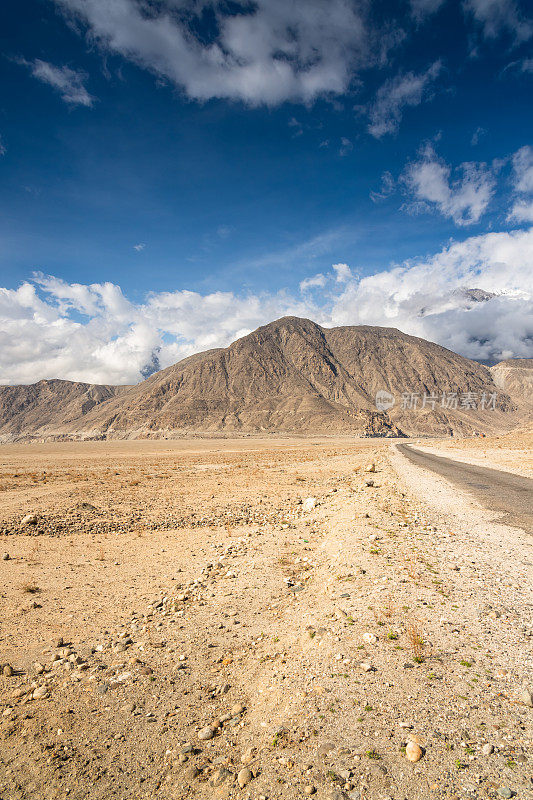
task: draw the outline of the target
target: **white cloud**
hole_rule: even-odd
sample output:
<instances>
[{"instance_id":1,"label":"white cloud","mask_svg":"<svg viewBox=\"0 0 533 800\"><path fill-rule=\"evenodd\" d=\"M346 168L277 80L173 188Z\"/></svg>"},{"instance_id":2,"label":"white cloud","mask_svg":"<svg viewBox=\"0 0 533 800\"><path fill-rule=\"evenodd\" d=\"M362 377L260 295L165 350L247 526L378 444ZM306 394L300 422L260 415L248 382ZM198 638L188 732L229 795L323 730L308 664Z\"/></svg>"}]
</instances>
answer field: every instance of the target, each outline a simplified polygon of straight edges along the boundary
<instances>
[{"instance_id":1,"label":"white cloud","mask_svg":"<svg viewBox=\"0 0 533 800\"><path fill-rule=\"evenodd\" d=\"M333 264L332 268L335 275L335 279L337 283L345 283L353 277L350 267L344 263Z\"/></svg>"},{"instance_id":2,"label":"white cloud","mask_svg":"<svg viewBox=\"0 0 533 800\"><path fill-rule=\"evenodd\" d=\"M410 4L412 13L415 18L420 21L426 17L436 12L443 4L444 0L411 0Z\"/></svg>"},{"instance_id":3,"label":"white cloud","mask_svg":"<svg viewBox=\"0 0 533 800\"><path fill-rule=\"evenodd\" d=\"M447 217L451 218L459 226L465 226L478 222L486 210L494 193L495 179L490 169L483 163L466 162L460 165L459 170L462 174L460 178L452 179L452 168L438 157L432 145L427 144L421 151L419 160L413 162L406 167L401 179L406 188L414 197L416 203L407 205L407 209L415 212L434 208Z\"/></svg>"},{"instance_id":4,"label":"white cloud","mask_svg":"<svg viewBox=\"0 0 533 800\"><path fill-rule=\"evenodd\" d=\"M66 66L58 67L36 58L34 61L30 62L23 60L19 61L29 68L33 76L42 82L47 84L59 92L62 98L67 104L90 107L94 104L94 99L88 92L85 86L88 76L83 71L76 71Z\"/></svg>"},{"instance_id":5,"label":"white cloud","mask_svg":"<svg viewBox=\"0 0 533 800\"><path fill-rule=\"evenodd\" d=\"M524 146L517 151L512 157L512 161L514 177L514 188L516 192L533 194L533 148L529 146Z\"/></svg>"},{"instance_id":6,"label":"white cloud","mask_svg":"<svg viewBox=\"0 0 533 800\"><path fill-rule=\"evenodd\" d=\"M416 74L412 72L399 75L385 82L378 91L375 100L368 109L369 121L368 129L372 136L379 139L388 134L397 133L405 108L416 106L431 97L431 86L441 71L442 65L440 61L435 61L424 73Z\"/></svg>"},{"instance_id":7,"label":"white cloud","mask_svg":"<svg viewBox=\"0 0 533 800\"><path fill-rule=\"evenodd\" d=\"M339 155L342 157L346 156L349 152L353 150L353 144L349 138L345 137L341 137L341 145L339 149Z\"/></svg>"},{"instance_id":8,"label":"white cloud","mask_svg":"<svg viewBox=\"0 0 533 800\"><path fill-rule=\"evenodd\" d=\"M186 290L152 293L140 305L129 301L115 283L73 284L39 274L15 290L0 289L0 373L3 383L29 383L52 377L99 383L131 383L140 380L142 370L156 362L163 368L194 352L226 345L260 325L287 314L309 317L326 326L356 324L389 326L436 342L471 358L531 357L533 348L533 309L531 289L531 265L533 261L533 229L504 233L491 233L454 243L429 259L410 261L359 280L346 264L336 264L327 275L320 273L303 281L296 296L282 290L275 293L239 295L231 292L216 292L205 295ZM496 295L478 303L461 290L474 287ZM308 293L311 288L322 288L322 292Z\"/></svg>"},{"instance_id":9,"label":"white cloud","mask_svg":"<svg viewBox=\"0 0 533 800\"><path fill-rule=\"evenodd\" d=\"M321 273L316 274L316 275L306 278L300 282L299 287L301 292L305 292L311 289L324 287L327 281L326 277Z\"/></svg>"},{"instance_id":10,"label":"white cloud","mask_svg":"<svg viewBox=\"0 0 533 800\"><path fill-rule=\"evenodd\" d=\"M1 136L0 137L0 156L4 156L6 154L7 150L6 146L5 145Z\"/></svg>"},{"instance_id":11,"label":"white cloud","mask_svg":"<svg viewBox=\"0 0 533 800\"><path fill-rule=\"evenodd\" d=\"M379 192L373 191L370 192L370 198L375 203L381 202L391 196L396 191L396 183L393 176L389 171L385 171L381 177L381 188Z\"/></svg>"},{"instance_id":12,"label":"white cloud","mask_svg":"<svg viewBox=\"0 0 533 800\"><path fill-rule=\"evenodd\" d=\"M533 24L531 19L526 17L522 14L518 4L512 0L465 0L464 6L467 13L471 14L480 27L485 37L491 39L498 37L504 31L510 33L517 44L525 41L533 36Z\"/></svg>"},{"instance_id":13,"label":"white cloud","mask_svg":"<svg viewBox=\"0 0 533 800\"><path fill-rule=\"evenodd\" d=\"M518 196L508 216L509 221L513 220L523 223L533 222L533 148L529 146L525 146L516 151L512 158L512 174L514 193Z\"/></svg>"},{"instance_id":14,"label":"white cloud","mask_svg":"<svg viewBox=\"0 0 533 800\"><path fill-rule=\"evenodd\" d=\"M533 199L531 200L517 200L514 204L508 216L508 220L513 220L518 222L533 223Z\"/></svg>"},{"instance_id":15,"label":"white cloud","mask_svg":"<svg viewBox=\"0 0 533 800\"><path fill-rule=\"evenodd\" d=\"M381 55L373 45L375 38L366 23L367 3L363 0L292 0L257 0L252 4L244 3L228 12L226 4L218 0L209 3L196 0L164 0L151 4L132 0L54 0L64 13L85 25L90 38L108 53L121 55L182 89L188 96L200 101L215 98L239 100L254 105L262 104L275 105L288 100L307 103L320 96L346 92L359 68L377 62ZM216 23L210 41L199 38L195 24L208 5Z\"/></svg>"},{"instance_id":16,"label":"white cloud","mask_svg":"<svg viewBox=\"0 0 533 800\"><path fill-rule=\"evenodd\" d=\"M133 249L138 252L140 252L144 250L146 246L145 243L138 243L133 246Z\"/></svg>"}]
</instances>

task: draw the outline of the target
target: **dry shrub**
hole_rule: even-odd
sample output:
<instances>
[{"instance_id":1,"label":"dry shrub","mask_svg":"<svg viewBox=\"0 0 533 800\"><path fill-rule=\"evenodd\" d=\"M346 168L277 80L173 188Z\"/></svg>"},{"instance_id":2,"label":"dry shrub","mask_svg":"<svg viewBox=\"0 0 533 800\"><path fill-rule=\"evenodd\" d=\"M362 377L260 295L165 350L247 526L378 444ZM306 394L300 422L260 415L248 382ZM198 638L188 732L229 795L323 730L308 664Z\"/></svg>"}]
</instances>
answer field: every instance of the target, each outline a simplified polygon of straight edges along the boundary
<instances>
[{"instance_id":1,"label":"dry shrub","mask_svg":"<svg viewBox=\"0 0 533 800\"><path fill-rule=\"evenodd\" d=\"M420 662L423 660L423 653L425 645L423 634L422 626L419 620L413 619L407 624L406 633L415 661Z\"/></svg>"},{"instance_id":2,"label":"dry shrub","mask_svg":"<svg viewBox=\"0 0 533 800\"><path fill-rule=\"evenodd\" d=\"M27 593L34 594L40 591L39 587L32 581L28 581L24 583L23 583L21 587L22 592Z\"/></svg>"}]
</instances>

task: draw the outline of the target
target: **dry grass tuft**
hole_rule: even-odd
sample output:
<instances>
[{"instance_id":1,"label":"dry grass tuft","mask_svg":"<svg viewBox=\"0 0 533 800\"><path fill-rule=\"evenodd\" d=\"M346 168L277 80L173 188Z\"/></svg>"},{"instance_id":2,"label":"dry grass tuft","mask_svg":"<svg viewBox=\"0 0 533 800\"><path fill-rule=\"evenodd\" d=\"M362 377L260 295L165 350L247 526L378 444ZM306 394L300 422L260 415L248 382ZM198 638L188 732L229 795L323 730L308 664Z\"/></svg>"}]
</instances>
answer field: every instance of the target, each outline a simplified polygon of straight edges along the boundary
<instances>
[{"instance_id":1,"label":"dry grass tuft","mask_svg":"<svg viewBox=\"0 0 533 800\"><path fill-rule=\"evenodd\" d=\"M417 620L413 619L408 624L406 628L406 632L409 643L413 653L414 660L419 663L423 661L423 653L425 645L421 623Z\"/></svg>"}]
</instances>

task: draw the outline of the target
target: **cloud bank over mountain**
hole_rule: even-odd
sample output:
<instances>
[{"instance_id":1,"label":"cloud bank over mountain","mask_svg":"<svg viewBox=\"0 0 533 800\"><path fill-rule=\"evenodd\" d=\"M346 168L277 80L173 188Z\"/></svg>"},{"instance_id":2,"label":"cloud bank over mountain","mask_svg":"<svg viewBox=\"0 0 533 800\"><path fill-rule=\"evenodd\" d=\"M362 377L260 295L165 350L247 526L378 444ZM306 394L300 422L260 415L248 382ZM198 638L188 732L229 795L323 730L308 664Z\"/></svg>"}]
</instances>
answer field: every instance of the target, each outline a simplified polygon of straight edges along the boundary
<instances>
[{"instance_id":1,"label":"cloud bank over mountain","mask_svg":"<svg viewBox=\"0 0 533 800\"><path fill-rule=\"evenodd\" d=\"M330 272L309 277L295 294L282 289L273 293L195 292L186 289L151 293L139 304L128 299L118 285L112 283L76 284L37 273L17 289L0 289L0 373L4 384L30 383L43 378L55 377L98 383L136 383L152 370L154 364L163 367L201 350L224 346L260 325L285 315L308 317L325 326L366 324L393 327L438 343L470 358L492 360L514 357L530 357L533 343L533 306L531 288L531 265L533 261L533 229L479 235L451 244L430 258L411 260L364 278L357 277L357 264L335 264ZM482 289L482 293L471 293L468 289Z\"/></svg>"}]
</instances>

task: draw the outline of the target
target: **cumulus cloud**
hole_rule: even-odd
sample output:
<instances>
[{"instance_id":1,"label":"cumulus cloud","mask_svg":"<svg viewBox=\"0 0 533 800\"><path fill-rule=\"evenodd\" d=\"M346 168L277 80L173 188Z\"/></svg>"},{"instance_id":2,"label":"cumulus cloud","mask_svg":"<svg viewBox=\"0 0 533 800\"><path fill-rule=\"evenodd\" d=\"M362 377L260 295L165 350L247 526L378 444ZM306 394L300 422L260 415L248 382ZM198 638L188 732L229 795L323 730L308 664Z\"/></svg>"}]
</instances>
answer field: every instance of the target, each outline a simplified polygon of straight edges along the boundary
<instances>
[{"instance_id":1,"label":"cumulus cloud","mask_svg":"<svg viewBox=\"0 0 533 800\"><path fill-rule=\"evenodd\" d=\"M484 36L488 39L493 39L505 32L510 34L518 45L533 36L533 21L522 12L519 4L513 0L466 0L464 6L467 13L471 15L480 28Z\"/></svg>"},{"instance_id":2,"label":"cumulus cloud","mask_svg":"<svg viewBox=\"0 0 533 800\"><path fill-rule=\"evenodd\" d=\"M504 233L490 233L454 243L428 259L410 261L359 280L346 264L336 264L328 274L320 273L303 281L295 296L284 290L273 293L240 295L230 292L199 293L185 290L149 294L142 303L132 303L115 283L78 284L39 274L16 289L0 289L0 374L2 384L30 383L50 376L97 383L134 383L159 367L163 368L195 352L226 345L260 325L287 314L309 317L326 326L355 324L386 325L439 343L470 358L495 359L533 356L533 307L530 275L533 258L533 229ZM478 295L464 290L473 288L484 290Z\"/></svg>"},{"instance_id":3,"label":"cumulus cloud","mask_svg":"<svg viewBox=\"0 0 533 800\"><path fill-rule=\"evenodd\" d=\"M375 100L368 109L369 119L368 129L371 135L379 139L388 134L397 133L405 108L416 106L431 97L431 88L442 69L441 61L435 61L425 72L418 74L412 72L398 75L384 83L378 91Z\"/></svg>"},{"instance_id":4,"label":"cumulus cloud","mask_svg":"<svg viewBox=\"0 0 533 800\"><path fill-rule=\"evenodd\" d=\"M478 222L486 210L494 193L495 178L492 172L484 163L464 162L458 169L460 177L453 179L451 167L438 157L432 145L428 143L421 151L418 160L410 163L404 171L401 179L406 189L414 198L414 203L407 203L406 210L417 211L435 209L445 216L451 218L459 226L465 226Z\"/></svg>"},{"instance_id":5,"label":"cumulus cloud","mask_svg":"<svg viewBox=\"0 0 533 800\"><path fill-rule=\"evenodd\" d=\"M29 68L33 76L42 82L47 84L60 93L61 97L67 104L91 107L95 100L88 92L85 86L88 76L83 71L76 71L66 66L57 67L50 63L39 59L30 62L23 60L19 62Z\"/></svg>"},{"instance_id":6,"label":"cumulus cloud","mask_svg":"<svg viewBox=\"0 0 533 800\"><path fill-rule=\"evenodd\" d=\"M373 45L373 35L366 22L368 3L363 0L256 0L252 3L227 4L218 0L209 3L196 0L162 0L151 4L135 0L54 0L63 13L85 26L89 38L108 53L119 54L176 86L193 99L227 98L253 104L275 105L288 100L307 103L319 96L342 93L348 89L357 70L375 62L381 56ZM212 36L207 40L198 34L198 23L205 12L212 17Z\"/></svg>"}]
</instances>

